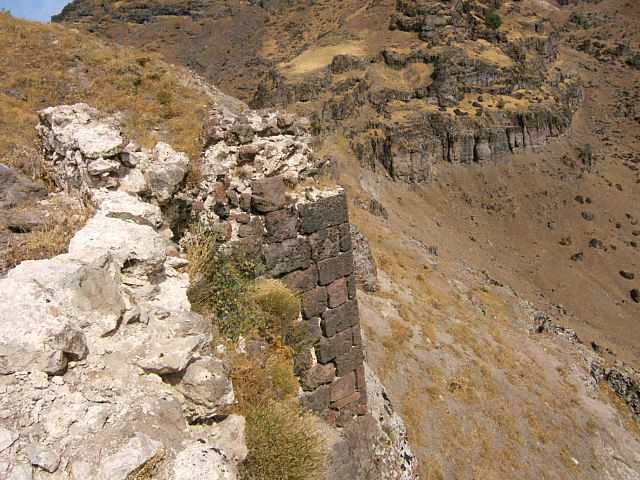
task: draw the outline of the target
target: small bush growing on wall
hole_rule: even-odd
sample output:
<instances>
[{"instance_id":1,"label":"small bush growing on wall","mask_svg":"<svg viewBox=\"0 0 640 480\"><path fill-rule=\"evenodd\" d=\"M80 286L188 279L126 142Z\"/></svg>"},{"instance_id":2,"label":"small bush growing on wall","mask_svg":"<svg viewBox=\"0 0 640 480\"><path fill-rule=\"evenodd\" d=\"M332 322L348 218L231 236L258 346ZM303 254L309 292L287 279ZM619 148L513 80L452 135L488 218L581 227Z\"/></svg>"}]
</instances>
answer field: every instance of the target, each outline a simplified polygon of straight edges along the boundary
<instances>
[{"instance_id":1,"label":"small bush growing on wall","mask_svg":"<svg viewBox=\"0 0 640 480\"><path fill-rule=\"evenodd\" d=\"M215 235L202 230L196 232L192 231L190 240L187 244L187 252L190 263L191 286L187 292L194 310L205 315L210 314L220 334L233 340L259 326L255 303L251 300L251 293L254 285L255 265L249 256L239 253L231 255L225 252L223 244L219 242Z\"/></svg>"},{"instance_id":2,"label":"small bush growing on wall","mask_svg":"<svg viewBox=\"0 0 640 480\"><path fill-rule=\"evenodd\" d=\"M502 24L502 20L500 16L495 9L492 9L487 15L485 21L487 26L492 29L497 30Z\"/></svg>"},{"instance_id":3,"label":"small bush growing on wall","mask_svg":"<svg viewBox=\"0 0 640 480\"><path fill-rule=\"evenodd\" d=\"M267 331L265 333L281 338L287 335L291 330L293 324L297 319L300 313L300 301L297 295L290 290L284 283L278 280L270 279L265 279L257 281L252 296L263 317L262 323Z\"/></svg>"}]
</instances>

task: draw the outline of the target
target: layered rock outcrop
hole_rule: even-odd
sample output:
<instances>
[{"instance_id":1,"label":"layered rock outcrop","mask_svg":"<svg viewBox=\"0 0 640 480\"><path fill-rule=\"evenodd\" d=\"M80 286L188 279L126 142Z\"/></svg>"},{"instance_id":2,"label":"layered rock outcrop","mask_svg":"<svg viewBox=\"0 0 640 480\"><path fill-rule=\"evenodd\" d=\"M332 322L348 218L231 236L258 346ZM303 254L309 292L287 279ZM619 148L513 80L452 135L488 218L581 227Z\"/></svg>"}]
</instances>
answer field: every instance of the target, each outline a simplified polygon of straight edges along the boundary
<instances>
[{"instance_id":1,"label":"layered rock outcrop","mask_svg":"<svg viewBox=\"0 0 640 480\"><path fill-rule=\"evenodd\" d=\"M467 163L489 161L526 150L535 150L565 132L571 124L573 114L582 101L583 93L575 78L569 72L555 71L552 67L558 56L558 37L549 24L526 12L517 3L509 6L509 14L520 19L522 33L512 36L486 24L492 9L480 2L449 2L432 1L399 1L389 20L389 30L415 33L422 43L411 43L405 48L390 47L363 55L335 55L327 66L302 74L292 74L280 65L267 73L253 100L256 106L280 106L297 109L309 115L316 130L328 134L343 130L362 165L375 169L381 167L394 179L414 183L429 181L434 167L438 162Z\"/></svg>"}]
</instances>

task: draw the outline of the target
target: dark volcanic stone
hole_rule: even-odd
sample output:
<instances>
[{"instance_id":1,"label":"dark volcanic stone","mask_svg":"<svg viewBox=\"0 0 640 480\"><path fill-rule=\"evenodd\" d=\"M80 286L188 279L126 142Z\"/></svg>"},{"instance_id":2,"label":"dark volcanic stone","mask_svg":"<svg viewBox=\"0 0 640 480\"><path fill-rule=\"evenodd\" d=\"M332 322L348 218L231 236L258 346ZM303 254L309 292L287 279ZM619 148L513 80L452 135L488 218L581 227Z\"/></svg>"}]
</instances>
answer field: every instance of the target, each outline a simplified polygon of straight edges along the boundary
<instances>
[{"instance_id":1,"label":"dark volcanic stone","mask_svg":"<svg viewBox=\"0 0 640 480\"><path fill-rule=\"evenodd\" d=\"M340 224L347 223L348 219L346 197L344 193L328 197L322 198L315 202L300 204L300 216L301 218L300 229L302 233L308 234Z\"/></svg>"},{"instance_id":2,"label":"dark volcanic stone","mask_svg":"<svg viewBox=\"0 0 640 480\"><path fill-rule=\"evenodd\" d=\"M265 225L267 233L267 241L272 242L278 242L296 237L297 235L297 221L298 219L295 207L285 208L287 209L276 210L265 215Z\"/></svg>"},{"instance_id":3,"label":"dark volcanic stone","mask_svg":"<svg viewBox=\"0 0 640 480\"><path fill-rule=\"evenodd\" d=\"M601 249L604 247L603 242L597 239L591 239L589 243L590 248Z\"/></svg>"},{"instance_id":4,"label":"dark volcanic stone","mask_svg":"<svg viewBox=\"0 0 640 480\"><path fill-rule=\"evenodd\" d=\"M308 319L318 316L326 310L328 304L327 299L327 289L324 287L318 287L305 293L302 298L302 309L304 317Z\"/></svg>"},{"instance_id":5,"label":"dark volcanic stone","mask_svg":"<svg viewBox=\"0 0 640 480\"><path fill-rule=\"evenodd\" d=\"M264 255L265 265L272 275L277 277L290 272L301 269L307 269L311 263L311 251L307 240L303 238L288 239L281 243L265 244L263 249Z\"/></svg>"},{"instance_id":6,"label":"dark volcanic stone","mask_svg":"<svg viewBox=\"0 0 640 480\"><path fill-rule=\"evenodd\" d=\"M266 213L278 210L284 207L286 202L285 191L285 185L282 176L276 176L274 177L268 177L256 180L252 184L252 206L258 213Z\"/></svg>"},{"instance_id":7,"label":"dark volcanic stone","mask_svg":"<svg viewBox=\"0 0 640 480\"><path fill-rule=\"evenodd\" d=\"M636 303L640 303L640 290L636 289L632 289L630 292L630 296L632 300Z\"/></svg>"},{"instance_id":8,"label":"dark volcanic stone","mask_svg":"<svg viewBox=\"0 0 640 480\"><path fill-rule=\"evenodd\" d=\"M316 287L318 283L318 273L316 265L314 264L305 270L298 270L285 275L281 280L290 288L297 292L306 292Z\"/></svg>"},{"instance_id":9,"label":"dark volcanic stone","mask_svg":"<svg viewBox=\"0 0 640 480\"><path fill-rule=\"evenodd\" d=\"M29 200L44 198L47 194L46 187L41 183L32 181L22 174L0 163L0 209L4 209L13 207L22 202Z\"/></svg>"},{"instance_id":10,"label":"dark volcanic stone","mask_svg":"<svg viewBox=\"0 0 640 480\"><path fill-rule=\"evenodd\" d=\"M322 285L327 285L339 278L350 275L353 271L354 266L353 263L353 256L349 253L345 253L335 257L318 262L319 278L319 283Z\"/></svg>"},{"instance_id":11,"label":"dark volcanic stone","mask_svg":"<svg viewBox=\"0 0 640 480\"><path fill-rule=\"evenodd\" d=\"M634 273L622 270L619 272L622 277L628 280L632 280L635 279L635 275Z\"/></svg>"},{"instance_id":12,"label":"dark volcanic stone","mask_svg":"<svg viewBox=\"0 0 640 480\"><path fill-rule=\"evenodd\" d=\"M583 252L579 252L571 256L571 260L574 261L583 261L584 257L584 256Z\"/></svg>"},{"instance_id":13,"label":"dark volcanic stone","mask_svg":"<svg viewBox=\"0 0 640 480\"><path fill-rule=\"evenodd\" d=\"M357 301L352 300L336 308L325 311L322 316L322 326L325 336L332 337L337 333L339 333L353 326L359 325L359 315Z\"/></svg>"}]
</instances>

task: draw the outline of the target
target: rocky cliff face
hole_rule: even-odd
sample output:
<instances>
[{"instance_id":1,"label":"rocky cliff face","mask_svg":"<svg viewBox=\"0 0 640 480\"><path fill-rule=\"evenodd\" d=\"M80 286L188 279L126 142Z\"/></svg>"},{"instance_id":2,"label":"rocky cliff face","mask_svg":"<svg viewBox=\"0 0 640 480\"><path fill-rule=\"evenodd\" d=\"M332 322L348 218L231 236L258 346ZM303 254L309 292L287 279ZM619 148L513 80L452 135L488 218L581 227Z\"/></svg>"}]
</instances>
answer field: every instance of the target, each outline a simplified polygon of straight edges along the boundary
<instances>
[{"instance_id":1,"label":"rocky cliff face","mask_svg":"<svg viewBox=\"0 0 640 480\"><path fill-rule=\"evenodd\" d=\"M570 74L552 68L557 56L557 35L550 24L540 20L523 6L513 3L503 15L510 15L509 21L523 23L517 37L495 30L484 23L491 10L480 2L466 2L464 6L440 1L423 2L401 1L387 22L389 30L415 33L420 41L404 48L390 47L365 55L334 55L326 67L303 74L290 74L296 67L280 66L272 71L260 86L254 99L256 106L276 105L303 110L310 114L318 133L346 129L351 146L363 165L374 169L382 166L394 179L417 183L430 179L437 162L472 163L492 160L525 150L534 150L566 131L583 96L581 88ZM302 58L304 54L292 61L293 65Z\"/></svg>"},{"instance_id":2,"label":"rocky cliff face","mask_svg":"<svg viewBox=\"0 0 640 480\"><path fill-rule=\"evenodd\" d=\"M210 5L205 12L199 2L140 3L132 2L112 7L76 0L54 20L85 24L121 41L139 44L143 35L153 32L170 17L189 32L188 41L182 32L172 39L171 59L194 39L189 26L195 20L205 23L225 17L225 35L232 36L244 28L243 54L228 48L227 60L245 64L240 79L234 72L209 69L210 59L194 62L192 56L181 56L179 61L198 70L232 91L240 88L256 107L277 106L297 110L309 116L317 133L343 132L364 167L385 169L393 178L413 183L429 180L437 162L470 163L492 160L524 150L534 150L566 131L584 94L570 72L557 68L558 36L554 26L528 2L511 2L498 11L505 26L499 30L486 19L497 14L492 3L478 1L456 2L438 1L352 2L335 10L336 23L327 20L327 6L303 3L294 7L285 2L254 2L244 6L230 4L224 9ZM207 37L195 35L195 43L215 44L215 34L210 31ZM348 13L355 10L367 20L357 20ZM289 27L299 18L300 22L295 29ZM129 25L123 37L122 23ZM256 23L251 33L246 26Z\"/></svg>"}]
</instances>

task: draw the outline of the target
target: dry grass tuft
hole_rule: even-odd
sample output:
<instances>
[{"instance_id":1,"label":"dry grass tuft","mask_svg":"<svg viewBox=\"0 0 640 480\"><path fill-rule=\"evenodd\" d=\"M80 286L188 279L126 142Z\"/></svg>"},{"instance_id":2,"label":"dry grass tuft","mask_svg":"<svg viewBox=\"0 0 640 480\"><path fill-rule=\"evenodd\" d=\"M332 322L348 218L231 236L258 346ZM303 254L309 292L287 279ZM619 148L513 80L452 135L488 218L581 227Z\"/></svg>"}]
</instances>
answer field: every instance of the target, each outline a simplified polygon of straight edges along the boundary
<instances>
[{"instance_id":1,"label":"dry grass tuft","mask_svg":"<svg viewBox=\"0 0 640 480\"><path fill-rule=\"evenodd\" d=\"M127 135L149 148L161 138L193 157L199 155L200 149L199 137L208 99L204 91L198 88L195 82L186 82L190 75L185 68L170 65L162 61L158 55L139 52L133 49L106 43L89 34L55 24L46 24L19 20L0 12L0 161L20 169L32 177L38 174L35 154L37 111L53 105L83 102L110 113L121 112L120 120Z\"/></svg>"},{"instance_id":2,"label":"dry grass tuft","mask_svg":"<svg viewBox=\"0 0 640 480\"><path fill-rule=\"evenodd\" d=\"M67 252L69 242L76 232L82 228L93 213L93 209L82 205L80 201L66 197L53 197L37 206L28 206L22 207L23 211L35 209L45 217L43 223L31 231L21 234L12 236L8 247L7 262L10 268L26 260L33 260L49 258Z\"/></svg>"},{"instance_id":3,"label":"dry grass tuft","mask_svg":"<svg viewBox=\"0 0 640 480\"><path fill-rule=\"evenodd\" d=\"M311 413L303 411L296 397L299 389L298 381L293 372L292 351L276 343L266 351L257 355L237 354L232 358L232 378L238 402L236 410L247 418L246 432L249 454L245 462L241 467L241 479L246 480L309 480L323 478L326 460L326 446L317 428L317 420Z\"/></svg>"},{"instance_id":4,"label":"dry grass tuft","mask_svg":"<svg viewBox=\"0 0 640 480\"><path fill-rule=\"evenodd\" d=\"M300 314L300 298L293 292L280 280L268 279L262 279L256 282L252 295L253 300L265 317L265 326L272 335L282 337L288 334L291 330L293 324L298 318Z\"/></svg>"},{"instance_id":5,"label":"dry grass tuft","mask_svg":"<svg viewBox=\"0 0 640 480\"><path fill-rule=\"evenodd\" d=\"M232 356L232 378L237 399L237 405L238 413L245 415L259 406L272 401L287 401L295 398L299 389L298 381L293 371L292 351L288 348L283 347L276 343L266 351L258 355L250 356L238 353Z\"/></svg>"},{"instance_id":6,"label":"dry grass tuft","mask_svg":"<svg viewBox=\"0 0 640 480\"><path fill-rule=\"evenodd\" d=\"M296 402L284 403L272 402L260 406L249 413L247 417L247 442L250 453L241 468L241 479L246 480L318 480L324 477L326 457L324 443L312 414L302 411Z\"/></svg>"}]
</instances>

